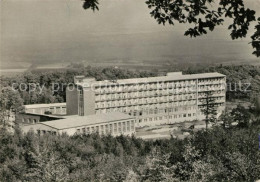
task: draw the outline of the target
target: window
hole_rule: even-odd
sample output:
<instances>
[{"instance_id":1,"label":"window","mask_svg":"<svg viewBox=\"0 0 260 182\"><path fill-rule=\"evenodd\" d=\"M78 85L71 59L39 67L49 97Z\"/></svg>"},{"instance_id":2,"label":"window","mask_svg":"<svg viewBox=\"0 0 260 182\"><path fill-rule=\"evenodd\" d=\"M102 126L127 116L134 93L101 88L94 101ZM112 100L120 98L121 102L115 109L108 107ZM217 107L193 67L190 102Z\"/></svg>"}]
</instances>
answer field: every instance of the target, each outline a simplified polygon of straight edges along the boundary
<instances>
[{"instance_id":1,"label":"window","mask_svg":"<svg viewBox=\"0 0 260 182\"><path fill-rule=\"evenodd\" d=\"M131 124L131 129L133 132L134 128L134 121L132 119Z\"/></svg>"},{"instance_id":2,"label":"window","mask_svg":"<svg viewBox=\"0 0 260 182\"><path fill-rule=\"evenodd\" d=\"M55 112L54 111L54 107L50 107L50 111L53 115Z\"/></svg>"},{"instance_id":3,"label":"window","mask_svg":"<svg viewBox=\"0 0 260 182\"><path fill-rule=\"evenodd\" d=\"M105 125L105 129L107 134L109 133L109 130L108 125Z\"/></svg>"},{"instance_id":4,"label":"window","mask_svg":"<svg viewBox=\"0 0 260 182\"><path fill-rule=\"evenodd\" d=\"M90 128L88 126L87 128L87 134L91 133L90 132Z\"/></svg>"},{"instance_id":5,"label":"window","mask_svg":"<svg viewBox=\"0 0 260 182\"><path fill-rule=\"evenodd\" d=\"M100 126L101 130L101 134L104 134L104 126L102 125Z\"/></svg>"},{"instance_id":6,"label":"window","mask_svg":"<svg viewBox=\"0 0 260 182\"><path fill-rule=\"evenodd\" d=\"M111 123L109 126L109 132L111 135L113 131L113 127Z\"/></svg>"},{"instance_id":7,"label":"window","mask_svg":"<svg viewBox=\"0 0 260 182\"><path fill-rule=\"evenodd\" d=\"M114 123L114 133L117 133L117 123Z\"/></svg>"},{"instance_id":8,"label":"window","mask_svg":"<svg viewBox=\"0 0 260 182\"><path fill-rule=\"evenodd\" d=\"M127 121L127 130L129 133L130 129L130 121Z\"/></svg>"},{"instance_id":9,"label":"window","mask_svg":"<svg viewBox=\"0 0 260 182\"><path fill-rule=\"evenodd\" d=\"M121 123L118 123L118 132L121 133L122 132Z\"/></svg>"},{"instance_id":10,"label":"window","mask_svg":"<svg viewBox=\"0 0 260 182\"><path fill-rule=\"evenodd\" d=\"M83 91L82 88L79 92L79 99L78 97L79 103L79 111L78 111L80 116L83 116L84 114L84 102L83 95Z\"/></svg>"},{"instance_id":11,"label":"window","mask_svg":"<svg viewBox=\"0 0 260 182\"><path fill-rule=\"evenodd\" d=\"M123 132L126 132L126 124L127 123L123 122Z\"/></svg>"}]
</instances>

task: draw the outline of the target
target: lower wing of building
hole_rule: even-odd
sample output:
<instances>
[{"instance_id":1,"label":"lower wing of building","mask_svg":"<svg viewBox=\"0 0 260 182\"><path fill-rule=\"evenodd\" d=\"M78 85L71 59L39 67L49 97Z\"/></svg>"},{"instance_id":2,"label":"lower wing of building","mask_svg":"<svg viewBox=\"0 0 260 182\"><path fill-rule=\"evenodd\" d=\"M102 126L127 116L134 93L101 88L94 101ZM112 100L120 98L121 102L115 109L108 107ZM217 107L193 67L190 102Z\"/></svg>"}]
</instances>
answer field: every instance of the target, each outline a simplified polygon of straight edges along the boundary
<instances>
[{"instance_id":1,"label":"lower wing of building","mask_svg":"<svg viewBox=\"0 0 260 182\"><path fill-rule=\"evenodd\" d=\"M44 134L61 134L65 133L71 136L77 134L88 134L97 133L103 135L110 135L114 136L123 135L128 135L130 136L135 134L135 118L123 113L114 112L112 113L100 114L84 116L71 116L51 121L41 122L34 124L23 125L22 129L24 132L33 131L41 135Z\"/></svg>"}]
</instances>

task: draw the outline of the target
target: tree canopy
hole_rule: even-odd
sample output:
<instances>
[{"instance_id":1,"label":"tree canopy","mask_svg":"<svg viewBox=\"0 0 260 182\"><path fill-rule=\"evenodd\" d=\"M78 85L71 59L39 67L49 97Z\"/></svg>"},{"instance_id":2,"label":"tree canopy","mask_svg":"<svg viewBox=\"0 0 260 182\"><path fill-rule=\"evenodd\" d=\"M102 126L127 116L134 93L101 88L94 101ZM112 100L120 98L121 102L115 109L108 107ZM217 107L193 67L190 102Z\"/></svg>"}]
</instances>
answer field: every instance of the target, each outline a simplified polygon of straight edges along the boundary
<instances>
[{"instance_id":1,"label":"tree canopy","mask_svg":"<svg viewBox=\"0 0 260 182\"><path fill-rule=\"evenodd\" d=\"M178 182L185 181L203 181L207 182L218 181L255 181L260 179L260 152L258 148L258 135L260 127L259 120L255 120L252 125L241 127L233 126L226 129L216 126L207 132L203 130L194 133L190 137L182 140L177 138L154 140L144 140L133 137L120 136L116 137L108 136L101 136L97 134L68 136L64 134L56 136L47 134L45 135L38 135L31 132L23 134L18 128L14 134L4 133L0 136L0 177L1 181L32 181L36 182L47 181L113 181L174 181Z\"/></svg>"},{"instance_id":2,"label":"tree canopy","mask_svg":"<svg viewBox=\"0 0 260 182\"><path fill-rule=\"evenodd\" d=\"M176 22L181 23L190 24L191 26L184 33L185 36L195 37L207 34L208 31L213 31L215 27L222 24L226 20L231 18L232 22L227 29L231 31L230 35L233 40L246 37L250 24L251 23L257 21L254 34L251 37L252 41L250 43L254 49L253 54L259 57L260 55L260 17L256 19L255 11L245 7L243 0L221 0L217 1L211 0L146 0L146 3L151 10L150 14L158 23L164 25L167 23L173 26ZM94 11L99 9L99 0L84 0L83 9L90 9Z\"/></svg>"}]
</instances>

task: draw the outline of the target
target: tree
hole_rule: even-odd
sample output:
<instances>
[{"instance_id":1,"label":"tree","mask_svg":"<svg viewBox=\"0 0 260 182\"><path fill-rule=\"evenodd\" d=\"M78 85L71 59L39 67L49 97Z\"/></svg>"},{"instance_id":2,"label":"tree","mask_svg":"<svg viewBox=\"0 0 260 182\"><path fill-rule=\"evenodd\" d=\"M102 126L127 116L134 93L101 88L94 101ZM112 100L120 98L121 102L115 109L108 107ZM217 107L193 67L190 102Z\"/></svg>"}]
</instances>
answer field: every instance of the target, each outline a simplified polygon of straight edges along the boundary
<instances>
[{"instance_id":1,"label":"tree","mask_svg":"<svg viewBox=\"0 0 260 182\"><path fill-rule=\"evenodd\" d=\"M214 161L214 159L210 156L204 156L193 146L192 145L190 141L187 141L189 142L185 145L185 149L183 153L183 161L177 163L175 167L174 173L174 177L180 180L177 181L188 181L192 182L201 181L213 181L214 178L217 182L216 178L218 171L219 168L224 169L222 168L221 168L218 161Z\"/></svg>"},{"instance_id":2,"label":"tree","mask_svg":"<svg viewBox=\"0 0 260 182\"><path fill-rule=\"evenodd\" d=\"M238 105L236 109L235 107L231 112L232 117L233 115L234 121L238 122L238 126L241 127L248 127L250 123L251 119L251 115L249 111L244 107L242 105Z\"/></svg>"},{"instance_id":3,"label":"tree","mask_svg":"<svg viewBox=\"0 0 260 182\"><path fill-rule=\"evenodd\" d=\"M221 0L217 1L211 0L147 0L146 3L149 9L153 9L150 13L152 17L156 19L158 23L164 25L167 23L173 26L175 22L189 24L194 25L184 32L185 36L195 37L207 34L208 31L213 31L216 26L223 24L224 20L229 18L233 20L232 24L229 25L228 28L231 32L231 37L233 40L236 39L246 37L249 27L251 22L256 21L255 12L256 11L246 8L243 0ZM255 27L255 33L251 36L252 42L250 42L254 50L253 54L259 57L260 55L260 18L257 18L258 23ZM84 0L83 8L86 9L98 10L99 0Z\"/></svg>"},{"instance_id":4,"label":"tree","mask_svg":"<svg viewBox=\"0 0 260 182\"><path fill-rule=\"evenodd\" d=\"M206 91L205 94L206 96L204 98L200 99L200 100L202 104L200 105L201 109L201 112L204 114L205 118L206 130L208 129L208 125L210 122L213 123L216 121L217 111L217 105L215 101L215 97L214 99L213 95L211 91Z\"/></svg>"},{"instance_id":5,"label":"tree","mask_svg":"<svg viewBox=\"0 0 260 182\"><path fill-rule=\"evenodd\" d=\"M253 47L253 48L256 50L252 53L258 57L260 56L260 16L258 19L258 23L255 27L256 31L251 37L252 39L252 43L251 43Z\"/></svg>"},{"instance_id":6,"label":"tree","mask_svg":"<svg viewBox=\"0 0 260 182\"><path fill-rule=\"evenodd\" d=\"M232 123L234 118L232 116L230 112L226 111L220 115L220 121L224 122L223 123L223 128L229 128L230 127Z\"/></svg>"},{"instance_id":7,"label":"tree","mask_svg":"<svg viewBox=\"0 0 260 182\"><path fill-rule=\"evenodd\" d=\"M44 149L44 151L37 151L36 149L36 153L30 152L31 157L32 156L34 163L33 167L28 169L26 176L27 180L32 181L55 181L60 182L69 180L68 179L68 174L69 170L68 169L64 163L63 159L56 153L52 151L49 151L49 149Z\"/></svg>"},{"instance_id":8,"label":"tree","mask_svg":"<svg viewBox=\"0 0 260 182\"><path fill-rule=\"evenodd\" d=\"M140 176L142 176L142 180L139 181L175 181L177 180L173 178L173 173L175 166L171 165L170 162L170 154L163 154L160 150L159 148L154 148L151 152L147 157L145 162L145 166L141 167L142 168L145 170L140 173L144 173ZM140 171L142 170L141 168Z\"/></svg>"},{"instance_id":9,"label":"tree","mask_svg":"<svg viewBox=\"0 0 260 182\"><path fill-rule=\"evenodd\" d=\"M12 87L5 87L1 89L0 96L0 128L7 129L11 127L12 125L12 123L10 123L10 116L15 114L23 110L22 104L23 106L23 101L21 98L19 93L11 88Z\"/></svg>"}]
</instances>

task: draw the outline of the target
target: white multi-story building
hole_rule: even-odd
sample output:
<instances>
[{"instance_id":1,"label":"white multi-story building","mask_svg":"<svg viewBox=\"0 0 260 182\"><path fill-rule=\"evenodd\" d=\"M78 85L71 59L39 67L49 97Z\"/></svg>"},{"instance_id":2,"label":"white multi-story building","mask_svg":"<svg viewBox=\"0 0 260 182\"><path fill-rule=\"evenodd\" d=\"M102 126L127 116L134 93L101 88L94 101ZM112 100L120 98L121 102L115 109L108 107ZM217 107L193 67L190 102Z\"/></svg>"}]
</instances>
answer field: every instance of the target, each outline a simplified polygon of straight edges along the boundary
<instances>
[{"instance_id":1,"label":"white multi-story building","mask_svg":"<svg viewBox=\"0 0 260 182\"><path fill-rule=\"evenodd\" d=\"M67 115L75 115L77 114L83 116L101 113L118 112L126 113L135 117L136 119L136 126L147 126L174 123L201 119L205 116L201 112L201 107L203 107L203 99L205 99L207 92L211 92L210 97L214 97L214 101L219 116L225 108L225 87L226 79L225 75L218 73L209 73L184 75L180 72L175 72L173 73L169 73L165 76L144 78L127 79L108 81L96 81L92 78L75 77L75 82L76 86L67 87L67 91L66 95L67 99Z\"/></svg>"}]
</instances>

